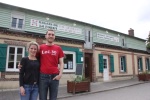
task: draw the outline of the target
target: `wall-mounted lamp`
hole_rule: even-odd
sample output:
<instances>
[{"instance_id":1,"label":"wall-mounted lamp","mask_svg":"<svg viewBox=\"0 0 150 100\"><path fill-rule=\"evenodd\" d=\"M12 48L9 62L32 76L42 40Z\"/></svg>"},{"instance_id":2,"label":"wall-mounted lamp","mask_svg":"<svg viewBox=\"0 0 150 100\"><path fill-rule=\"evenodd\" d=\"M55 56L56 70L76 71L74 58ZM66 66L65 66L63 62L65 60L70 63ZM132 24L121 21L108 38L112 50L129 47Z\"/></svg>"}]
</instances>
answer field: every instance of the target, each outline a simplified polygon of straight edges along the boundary
<instances>
[{"instance_id":1,"label":"wall-mounted lamp","mask_svg":"<svg viewBox=\"0 0 150 100\"><path fill-rule=\"evenodd\" d=\"M76 23L73 23L73 26L76 26Z\"/></svg>"},{"instance_id":2,"label":"wall-mounted lamp","mask_svg":"<svg viewBox=\"0 0 150 100\"><path fill-rule=\"evenodd\" d=\"M120 34L117 35L120 36Z\"/></svg>"},{"instance_id":3,"label":"wall-mounted lamp","mask_svg":"<svg viewBox=\"0 0 150 100\"><path fill-rule=\"evenodd\" d=\"M107 29L106 32L107 33L108 33Z\"/></svg>"},{"instance_id":4,"label":"wall-mounted lamp","mask_svg":"<svg viewBox=\"0 0 150 100\"><path fill-rule=\"evenodd\" d=\"M49 17L46 17L46 20L49 20Z\"/></svg>"}]
</instances>

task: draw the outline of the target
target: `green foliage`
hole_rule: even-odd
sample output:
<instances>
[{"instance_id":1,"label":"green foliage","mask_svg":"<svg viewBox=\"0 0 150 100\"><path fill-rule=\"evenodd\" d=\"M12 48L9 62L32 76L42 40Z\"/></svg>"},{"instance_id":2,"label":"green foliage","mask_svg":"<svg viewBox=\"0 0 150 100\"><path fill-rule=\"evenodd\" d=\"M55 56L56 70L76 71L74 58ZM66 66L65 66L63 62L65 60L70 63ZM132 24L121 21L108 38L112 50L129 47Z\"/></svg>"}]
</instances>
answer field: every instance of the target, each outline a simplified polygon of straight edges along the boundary
<instances>
[{"instance_id":1,"label":"green foliage","mask_svg":"<svg viewBox=\"0 0 150 100\"><path fill-rule=\"evenodd\" d=\"M140 72L139 74L150 74L150 71L142 71L144 72Z\"/></svg>"},{"instance_id":2,"label":"green foliage","mask_svg":"<svg viewBox=\"0 0 150 100\"><path fill-rule=\"evenodd\" d=\"M146 46L147 49L150 49L150 44L149 42Z\"/></svg>"},{"instance_id":3,"label":"green foliage","mask_svg":"<svg viewBox=\"0 0 150 100\"><path fill-rule=\"evenodd\" d=\"M150 34L149 34L147 39L146 42L146 48L149 49L150 49Z\"/></svg>"},{"instance_id":4,"label":"green foliage","mask_svg":"<svg viewBox=\"0 0 150 100\"><path fill-rule=\"evenodd\" d=\"M79 75L78 74L74 80L76 82L89 81L89 79Z\"/></svg>"}]
</instances>

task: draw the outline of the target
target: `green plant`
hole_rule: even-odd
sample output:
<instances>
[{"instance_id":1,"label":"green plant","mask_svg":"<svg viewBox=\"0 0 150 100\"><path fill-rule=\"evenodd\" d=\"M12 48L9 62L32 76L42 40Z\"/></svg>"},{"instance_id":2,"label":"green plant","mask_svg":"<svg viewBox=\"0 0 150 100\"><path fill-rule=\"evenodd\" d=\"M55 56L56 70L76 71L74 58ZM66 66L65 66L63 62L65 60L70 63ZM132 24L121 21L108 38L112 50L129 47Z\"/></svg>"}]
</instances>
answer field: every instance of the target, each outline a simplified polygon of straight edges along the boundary
<instances>
[{"instance_id":1,"label":"green plant","mask_svg":"<svg viewBox=\"0 0 150 100\"><path fill-rule=\"evenodd\" d=\"M85 76L79 75L78 74L74 80L76 82L89 81L89 79L84 77Z\"/></svg>"},{"instance_id":2,"label":"green plant","mask_svg":"<svg viewBox=\"0 0 150 100\"><path fill-rule=\"evenodd\" d=\"M140 72L139 74L150 74L150 71L142 71L144 72Z\"/></svg>"},{"instance_id":3,"label":"green plant","mask_svg":"<svg viewBox=\"0 0 150 100\"><path fill-rule=\"evenodd\" d=\"M150 49L150 43L147 43L146 48L149 49Z\"/></svg>"},{"instance_id":4,"label":"green plant","mask_svg":"<svg viewBox=\"0 0 150 100\"><path fill-rule=\"evenodd\" d=\"M149 49L150 49L150 34L149 34L147 39L146 42L146 48Z\"/></svg>"}]
</instances>

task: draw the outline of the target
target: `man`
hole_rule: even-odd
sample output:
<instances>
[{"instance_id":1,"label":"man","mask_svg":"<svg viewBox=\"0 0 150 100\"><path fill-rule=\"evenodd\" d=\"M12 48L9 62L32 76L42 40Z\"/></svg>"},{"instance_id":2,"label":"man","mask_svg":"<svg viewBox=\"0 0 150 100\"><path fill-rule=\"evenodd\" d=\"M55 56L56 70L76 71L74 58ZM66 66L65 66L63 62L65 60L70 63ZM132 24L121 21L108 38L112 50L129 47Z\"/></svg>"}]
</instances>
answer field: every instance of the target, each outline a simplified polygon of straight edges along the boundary
<instances>
[{"instance_id":1,"label":"man","mask_svg":"<svg viewBox=\"0 0 150 100\"><path fill-rule=\"evenodd\" d=\"M52 30L48 30L46 33L45 37L46 39L46 44L44 44L40 45L39 58L40 56L40 69L39 86L39 94L40 100L47 100L48 89L49 91L49 99L51 100L55 100L57 99L57 95L58 91L59 81L62 76L64 65L63 59L64 55L64 54L60 46L56 45L53 43L55 39L55 32ZM58 66L59 63L59 68Z\"/></svg>"}]
</instances>

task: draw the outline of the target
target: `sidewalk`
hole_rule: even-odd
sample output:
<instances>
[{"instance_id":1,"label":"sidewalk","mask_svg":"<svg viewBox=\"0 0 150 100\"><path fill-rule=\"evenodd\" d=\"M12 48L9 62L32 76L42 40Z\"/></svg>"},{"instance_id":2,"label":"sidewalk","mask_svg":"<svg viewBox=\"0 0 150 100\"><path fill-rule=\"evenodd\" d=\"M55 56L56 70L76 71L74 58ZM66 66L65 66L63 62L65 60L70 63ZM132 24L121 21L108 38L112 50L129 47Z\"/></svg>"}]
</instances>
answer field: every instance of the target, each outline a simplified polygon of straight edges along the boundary
<instances>
[{"instance_id":1,"label":"sidewalk","mask_svg":"<svg viewBox=\"0 0 150 100\"><path fill-rule=\"evenodd\" d=\"M146 82L140 81L139 82L137 78L134 79L122 80L118 81L104 82L99 82L91 83L91 90L90 92L76 93L78 94L67 93L67 86L65 85L61 85L59 86L58 99L63 98L71 97L72 96L83 95L93 93L106 91L115 89L119 88L126 87L134 85L136 85L141 84ZM19 90L17 89L11 90L13 89L9 90L8 89L6 90L0 90L0 100L20 100L19 97Z\"/></svg>"}]
</instances>

